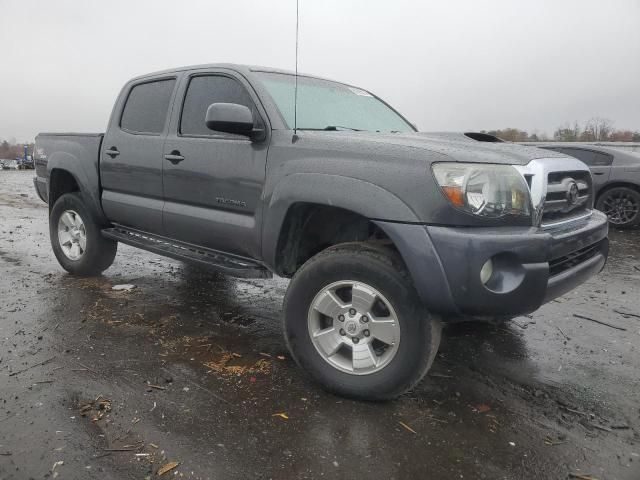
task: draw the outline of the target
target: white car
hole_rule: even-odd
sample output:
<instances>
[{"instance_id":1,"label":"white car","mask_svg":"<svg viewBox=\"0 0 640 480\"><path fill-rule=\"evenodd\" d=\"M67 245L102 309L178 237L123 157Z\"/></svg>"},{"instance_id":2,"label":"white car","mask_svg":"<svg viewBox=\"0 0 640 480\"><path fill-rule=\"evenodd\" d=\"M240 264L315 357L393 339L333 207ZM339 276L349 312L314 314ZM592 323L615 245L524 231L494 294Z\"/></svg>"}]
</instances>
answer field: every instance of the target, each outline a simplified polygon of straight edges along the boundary
<instances>
[{"instance_id":1,"label":"white car","mask_svg":"<svg viewBox=\"0 0 640 480\"><path fill-rule=\"evenodd\" d=\"M15 160L5 160L3 164L2 169L7 170L19 170L19 165L17 161Z\"/></svg>"}]
</instances>

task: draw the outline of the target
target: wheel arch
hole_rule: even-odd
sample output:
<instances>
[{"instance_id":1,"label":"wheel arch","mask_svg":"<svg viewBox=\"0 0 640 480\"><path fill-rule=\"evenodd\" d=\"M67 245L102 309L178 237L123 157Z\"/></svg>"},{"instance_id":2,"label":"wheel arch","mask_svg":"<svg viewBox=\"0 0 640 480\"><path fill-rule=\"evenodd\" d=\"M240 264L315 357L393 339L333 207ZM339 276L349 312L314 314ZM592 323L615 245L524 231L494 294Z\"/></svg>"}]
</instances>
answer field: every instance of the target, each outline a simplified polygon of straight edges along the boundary
<instances>
[{"instance_id":1,"label":"wheel arch","mask_svg":"<svg viewBox=\"0 0 640 480\"><path fill-rule=\"evenodd\" d=\"M629 188L636 191L636 192L640 193L640 185L630 182L616 180L608 183L601 187L598 191L596 195L596 203L600 198L603 194L612 189L622 187Z\"/></svg>"},{"instance_id":2,"label":"wheel arch","mask_svg":"<svg viewBox=\"0 0 640 480\"><path fill-rule=\"evenodd\" d=\"M100 198L99 175L94 165L86 165L84 161L69 153L63 152L55 152L47 161L47 198L50 211L58 198L62 195L75 192L79 193L90 211L101 224L108 224L101 207Z\"/></svg>"},{"instance_id":3,"label":"wheel arch","mask_svg":"<svg viewBox=\"0 0 640 480\"><path fill-rule=\"evenodd\" d=\"M394 249L393 243L383 230L375 222L360 214L344 208L308 202L296 202L288 210L281 227L276 246L274 264L276 272L281 276L290 277L310 258L322 251L340 244L345 244L355 242L370 242Z\"/></svg>"},{"instance_id":4,"label":"wheel arch","mask_svg":"<svg viewBox=\"0 0 640 480\"><path fill-rule=\"evenodd\" d=\"M80 192L80 186L75 176L67 170L62 168L53 168L49 174L49 189L48 193L49 205L50 210L58 199L61 196L67 193Z\"/></svg>"},{"instance_id":5,"label":"wheel arch","mask_svg":"<svg viewBox=\"0 0 640 480\"><path fill-rule=\"evenodd\" d=\"M406 204L390 192L376 185L357 179L335 175L317 174L295 174L284 178L275 188L268 204L263 230L263 257L267 265L280 275L289 276L308 258L322 249L342 242L374 240L393 244L374 220L385 219L403 222L418 222L416 215Z\"/></svg>"}]
</instances>

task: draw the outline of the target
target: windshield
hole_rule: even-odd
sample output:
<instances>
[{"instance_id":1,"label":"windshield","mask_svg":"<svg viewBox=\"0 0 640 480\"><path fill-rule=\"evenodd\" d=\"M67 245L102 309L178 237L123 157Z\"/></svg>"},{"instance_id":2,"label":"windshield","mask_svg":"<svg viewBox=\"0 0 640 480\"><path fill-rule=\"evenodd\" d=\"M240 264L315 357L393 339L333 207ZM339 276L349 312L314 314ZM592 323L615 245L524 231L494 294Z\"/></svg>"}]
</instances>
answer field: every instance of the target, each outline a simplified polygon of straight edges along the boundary
<instances>
[{"instance_id":1,"label":"windshield","mask_svg":"<svg viewBox=\"0 0 640 480\"><path fill-rule=\"evenodd\" d=\"M326 130L358 130L386 132L414 132L414 128L389 106L365 90L334 82L307 77L298 76L297 129ZM257 72L258 76L276 104L289 128L294 128L294 104L295 76L288 74Z\"/></svg>"}]
</instances>

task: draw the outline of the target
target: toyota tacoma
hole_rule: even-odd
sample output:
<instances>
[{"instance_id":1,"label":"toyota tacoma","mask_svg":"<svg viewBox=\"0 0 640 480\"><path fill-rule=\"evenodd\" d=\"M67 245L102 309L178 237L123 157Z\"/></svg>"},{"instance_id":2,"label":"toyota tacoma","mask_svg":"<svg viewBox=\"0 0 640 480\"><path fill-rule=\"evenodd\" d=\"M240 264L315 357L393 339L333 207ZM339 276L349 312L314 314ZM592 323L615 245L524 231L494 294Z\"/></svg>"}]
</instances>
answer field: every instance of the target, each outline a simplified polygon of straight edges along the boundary
<instances>
[{"instance_id":1,"label":"toyota tacoma","mask_svg":"<svg viewBox=\"0 0 640 480\"><path fill-rule=\"evenodd\" d=\"M557 152L512 144L482 133L422 133L394 109L369 91L342 83L265 68L220 64L173 69L136 78L125 84L113 108L106 134L42 133L36 137L36 191L49 206L49 226L53 252L64 269L75 275L98 275L113 263L118 242L237 276L268 278L274 274L291 279L283 306L285 339L294 359L324 388L347 397L379 400L393 398L413 387L429 369L439 346L441 322L460 320L502 321L528 313L585 281L604 267L608 250L607 216L593 209L593 182L588 167L579 160Z\"/></svg>"}]
</instances>

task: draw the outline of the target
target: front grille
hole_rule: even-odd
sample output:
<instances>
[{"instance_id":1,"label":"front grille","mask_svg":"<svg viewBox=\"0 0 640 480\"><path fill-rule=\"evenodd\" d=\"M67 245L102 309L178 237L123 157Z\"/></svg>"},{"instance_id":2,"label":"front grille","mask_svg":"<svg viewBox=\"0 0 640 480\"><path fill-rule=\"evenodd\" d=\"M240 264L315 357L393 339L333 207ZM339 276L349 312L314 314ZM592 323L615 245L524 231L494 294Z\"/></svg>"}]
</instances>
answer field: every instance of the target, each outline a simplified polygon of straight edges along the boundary
<instances>
[{"instance_id":1,"label":"front grille","mask_svg":"<svg viewBox=\"0 0 640 480\"><path fill-rule=\"evenodd\" d=\"M564 256L554 259L549 262L549 272L550 276L555 276L565 271L586 261L596 255L601 249L602 240L594 244L572 252Z\"/></svg>"},{"instance_id":2,"label":"front grille","mask_svg":"<svg viewBox=\"0 0 640 480\"><path fill-rule=\"evenodd\" d=\"M554 172L548 173L546 196L543 207L542 220L543 226L569 220L587 214L591 210L592 182L590 172L586 171L564 171L562 172Z\"/></svg>"}]
</instances>

